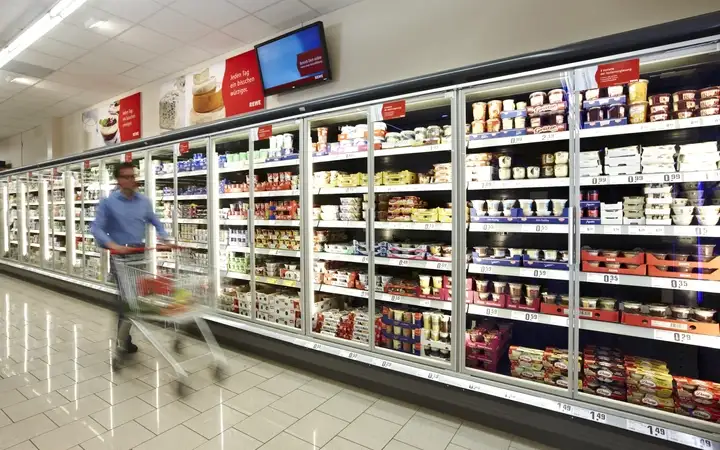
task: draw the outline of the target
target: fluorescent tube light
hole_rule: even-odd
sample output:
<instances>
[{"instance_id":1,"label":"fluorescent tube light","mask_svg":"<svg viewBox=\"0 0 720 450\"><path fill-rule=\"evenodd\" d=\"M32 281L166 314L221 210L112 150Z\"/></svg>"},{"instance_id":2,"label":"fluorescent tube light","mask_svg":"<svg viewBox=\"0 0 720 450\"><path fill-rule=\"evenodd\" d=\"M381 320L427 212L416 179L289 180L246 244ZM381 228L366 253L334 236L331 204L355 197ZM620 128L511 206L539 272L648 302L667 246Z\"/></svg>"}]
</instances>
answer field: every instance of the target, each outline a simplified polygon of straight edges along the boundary
<instances>
[{"instance_id":1,"label":"fluorescent tube light","mask_svg":"<svg viewBox=\"0 0 720 450\"><path fill-rule=\"evenodd\" d=\"M31 45L55 27L59 23L71 14L87 1L85 0L60 0L44 15L34 22L4 48L0 52L0 69L12 60Z\"/></svg>"},{"instance_id":2,"label":"fluorescent tube light","mask_svg":"<svg viewBox=\"0 0 720 450\"><path fill-rule=\"evenodd\" d=\"M10 82L18 84L26 85L27 86L31 86L39 82L39 80L37 79L26 77L16 77L11 79L10 78Z\"/></svg>"}]
</instances>

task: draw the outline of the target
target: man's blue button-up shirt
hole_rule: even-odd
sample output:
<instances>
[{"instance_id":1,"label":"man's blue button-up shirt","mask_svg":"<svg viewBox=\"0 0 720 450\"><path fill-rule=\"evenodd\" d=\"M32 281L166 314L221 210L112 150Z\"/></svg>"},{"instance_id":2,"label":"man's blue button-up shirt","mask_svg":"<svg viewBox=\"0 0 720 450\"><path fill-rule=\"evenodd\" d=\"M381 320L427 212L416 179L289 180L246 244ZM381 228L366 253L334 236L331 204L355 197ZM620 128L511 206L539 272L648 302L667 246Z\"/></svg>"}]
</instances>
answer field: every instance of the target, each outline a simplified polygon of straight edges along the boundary
<instances>
[{"instance_id":1,"label":"man's blue button-up shirt","mask_svg":"<svg viewBox=\"0 0 720 450\"><path fill-rule=\"evenodd\" d=\"M92 225L91 230L99 246L106 248L109 242L113 242L119 245L141 245L145 240L146 225L150 223L155 227L160 238L167 240L168 236L162 224L155 214L150 200L142 194L134 193L131 198L126 197L119 189L112 192L109 197L102 200L97 209L96 218Z\"/></svg>"}]
</instances>

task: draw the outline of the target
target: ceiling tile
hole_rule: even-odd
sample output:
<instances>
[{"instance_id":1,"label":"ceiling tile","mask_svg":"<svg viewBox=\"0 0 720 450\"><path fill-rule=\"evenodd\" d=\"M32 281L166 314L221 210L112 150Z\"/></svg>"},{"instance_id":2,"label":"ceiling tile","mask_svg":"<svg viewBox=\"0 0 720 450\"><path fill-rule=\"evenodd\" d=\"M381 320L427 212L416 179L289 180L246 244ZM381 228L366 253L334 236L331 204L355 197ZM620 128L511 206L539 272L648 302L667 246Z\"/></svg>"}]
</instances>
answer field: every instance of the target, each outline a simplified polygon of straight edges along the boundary
<instances>
[{"instance_id":1,"label":"ceiling tile","mask_svg":"<svg viewBox=\"0 0 720 450\"><path fill-rule=\"evenodd\" d=\"M43 80L32 87L45 91L50 91L58 93L67 94L67 96L77 95L82 89L46 80Z\"/></svg>"},{"instance_id":2,"label":"ceiling tile","mask_svg":"<svg viewBox=\"0 0 720 450\"><path fill-rule=\"evenodd\" d=\"M27 49L14 58L18 61L50 69L57 70L63 67L69 63L68 60L45 54L41 52L29 49Z\"/></svg>"},{"instance_id":3,"label":"ceiling tile","mask_svg":"<svg viewBox=\"0 0 720 450\"><path fill-rule=\"evenodd\" d=\"M146 27L187 43L192 43L196 40L210 33L213 29L193 19L169 8L165 8L144 20L142 23Z\"/></svg>"},{"instance_id":4,"label":"ceiling tile","mask_svg":"<svg viewBox=\"0 0 720 450\"><path fill-rule=\"evenodd\" d=\"M92 103L78 103L72 99L68 99L57 103L47 108L48 112L52 113L56 117L69 115L70 114L82 110L82 109L92 105Z\"/></svg>"},{"instance_id":5,"label":"ceiling tile","mask_svg":"<svg viewBox=\"0 0 720 450\"><path fill-rule=\"evenodd\" d=\"M167 53L163 55L169 59L181 62L187 66L190 66L210 59L213 55L207 51L191 46L185 46Z\"/></svg>"},{"instance_id":6,"label":"ceiling tile","mask_svg":"<svg viewBox=\"0 0 720 450\"><path fill-rule=\"evenodd\" d=\"M106 100L110 97L106 93L100 92L89 91L85 91L78 94L67 99L73 102L84 104L96 104L102 102Z\"/></svg>"},{"instance_id":7,"label":"ceiling tile","mask_svg":"<svg viewBox=\"0 0 720 450\"><path fill-rule=\"evenodd\" d=\"M153 52L162 54L182 46L182 42L139 25L136 26L119 35L116 39L122 42L136 46Z\"/></svg>"},{"instance_id":8,"label":"ceiling tile","mask_svg":"<svg viewBox=\"0 0 720 450\"><path fill-rule=\"evenodd\" d=\"M199 48L206 50L215 56L223 54L234 50L238 50L246 44L224 33L217 31L215 31L195 42L195 45Z\"/></svg>"},{"instance_id":9,"label":"ceiling tile","mask_svg":"<svg viewBox=\"0 0 720 450\"><path fill-rule=\"evenodd\" d=\"M93 0L93 6L119 17L132 22L137 23L143 20L161 9L163 6L152 0Z\"/></svg>"},{"instance_id":10,"label":"ceiling tile","mask_svg":"<svg viewBox=\"0 0 720 450\"><path fill-rule=\"evenodd\" d=\"M245 43L252 43L266 38L278 32L278 30L264 21L252 16L248 16L227 26L222 29L223 32Z\"/></svg>"},{"instance_id":11,"label":"ceiling tile","mask_svg":"<svg viewBox=\"0 0 720 450\"><path fill-rule=\"evenodd\" d=\"M316 10L311 10L306 13L283 22L277 24L276 27L279 29L284 30L299 26L308 24L315 19L321 15Z\"/></svg>"},{"instance_id":12,"label":"ceiling tile","mask_svg":"<svg viewBox=\"0 0 720 450\"><path fill-rule=\"evenodd\" d=\"M169 7L175 10L202 23L215 28L220 28L248 15L249 14L226 0L205 0L201 1L193 0L177 0Z\"/></svg>"},{"instance_id":13,"label":"ceiling tile","mask_svg":"<svg viewBox=\"0 0 720 450\"><path fill-rule=\"evenodd\" d=\"M108 55L99 55L95 53L91 53L81 58L84 62L73 62L64 67L62 71L66 73L75 74L113 75L122 73L136 66L135 64L115 59Z\"/></svg>"},{"instance_id":14,"label":"ceiling tile","mask_svg":"<svg viewBox=\"0 0 720 450\"><path fill-rule=\"evenodd\" d=\"M86 3L81 7L65 19L66 22L95 33L112 38L133 26L133 22L121 18L102 10L89 6L91 3ZM98 22L105 22L100 26L92 26Z\"/></svg>"},{"instance_id":15,"label":"ceiling tile","mask_svg":"<svg viewBox=\"0 0 720 450\"><path fill-rule=\"evenodd\" d=\"M93 50L92 53L97 53L109 55L120 60L136 64L141 64L158 56L157 54L142 48L113 39Z\"/></svg>"},{"instance_id":16,"label":"ceiling tile","mask_svg":"<svg viewBox=\"0 0 720 450\"><path fill-rule=\"evenodd\" d=\"M67 23L61 22L54 27L46 36L59 41L87 49L91 49L96 47L109 39L107 37L94 33L82 28Z\"/></svg>"},{"instance_id":17,"label":"ceiling tile","mask_svg":"<svg viewBox=\"0 0 720 450\"><path fill-rule=\"evenodd\" d=\"M22 75L12 72L5 70L0 70L0 92L11 92L16 93L28 88L28 86L19 83L15 83L11 82L11 80L18 77L22 77Z\"/></svg>"},{"instance_id":18,"label":"ceiling tile","mask_svg":"<svg viewBox=\"0 0 720 450\"><path fill-rule=\"evenodd\" d=\"M253 13L269 6L273 4L278 3L279 0L228 0L230 1L244 10L250 13Z\"/></svg>"},{"instance_id":19,"label":"ceiling tile","mask_svg":"<svg viewBox=\"0 0 720 450\"><path fill-rule=\"evenodd\" d=\"M33 93L29 90L20 93L12 97L11 101L21 103L30 106L41 108L54 104L68 97L68 95L60 96L56 93L53 95L49 95L46 93Z\"/></svg>"},{"instance_id":20,"label":"ceiling tile","mask_svg":"<svg viewBox=\"0 0 720 450\"><path fill-rule=\"evenodd\" d=\"M24 101L17 100L13 97L0 103L0 111L11 111L19 116L31 114L43 108L41 106Z\"/></svg>"},{"instance_id":21,"label":"ceiling tile","mask_svg":"<svg viewBox=\"0 0 720 450\"><path fill-rule=\"evenodd\" d=\"M146 62L142 64L142 67L148 68L162 73L167 74L175 73L183 71L187 69L187 65L181 62L168 59L164 57L159 57Z\"/></svg>"},{"instance_id":22,"label":"ceiling tile","mask_svg":"<svg viewBox=\"0 0 720 450\"><path fill-rule=\"evenodd\" d=\"M34 43L30 48L53 56L69 60L73 60L83 55L87 50L82 48L55 40L47 37L43 37Z\"/></svg>"},{"instance_id":23,"label":"ceiling tile","mask_svg":"<svg viewBox=\"0 0 720 450\"><path fill-rule=\"evenodd\" d=\"M138 66L128 71L123 73L122 75L138 80L140 82L145 83L153 81L162 77L167 74L155 70L140 66Z\"/></svg>"},{"instance_id":24,"label":"ceiling tile","mask_svg":"<svg viewBox=\"0 0 720 450\"><path fill-rule=\"evenodd\" d=\"M326 14L333 11L346 7L352 4L357 3L362 0L300 0L304 3L321 14Z\"/></svg>"},{"instance_id":25,"label":"ceiling tile","mask_svg":"<svg viewBox=\"0 0 720 450\"><path fill-rule=\"evenodd\" d=\"M255 13L257 17L272 25L277 26L305 15L313 11L306 5L297 0L283 0L279 2Z\"/></svg>"}]
</instances>

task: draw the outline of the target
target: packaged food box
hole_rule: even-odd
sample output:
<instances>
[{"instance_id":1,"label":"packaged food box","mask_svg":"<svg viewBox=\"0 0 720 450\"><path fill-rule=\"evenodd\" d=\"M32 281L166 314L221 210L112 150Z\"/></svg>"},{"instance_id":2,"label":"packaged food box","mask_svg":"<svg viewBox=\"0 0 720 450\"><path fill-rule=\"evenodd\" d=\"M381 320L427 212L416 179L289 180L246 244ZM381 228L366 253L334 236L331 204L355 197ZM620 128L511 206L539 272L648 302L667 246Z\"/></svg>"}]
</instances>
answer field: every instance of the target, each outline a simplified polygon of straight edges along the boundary
<instances>
[{"instance_id":1,"label":"packaged food box","mask_svg":"<svg viewBox=\"0 0 720 450\"><path fill-rule=\"evenodd\" d=\"M543 356L545 352L543 350L524 347L516 346L512 346L509 348L508 355L511 363L523 363L528 364L537 363L542 367Z\"/></svg>"},{"instance_id":2,"label":"packaged food box","mask_svg":"<svg viewBox=\"0 0 720 450\"><path fill-rule=\"evenodd\" d=\"M540 370L536 370L536 368L528 367L512 364L511 365L511 376L539 382L544 382L545 373L540 367Z\"/></svg>"},{"instance_id":3,"label":"packaged food box","mask_svg":"<svg viewBox=\"0 0 720 450\"><path fill-rule=\"evenodd\" d=\"M597 380L583 379L582 391L586 393L616 400L625 401L626 399L626 389L623 387L614 386L603 383Z\"/></svg>"},{"instance_id":4,"label":"packaged food box","mask_svg":"<svg viewBox=\"0 0 720 450\"><path fill-rule=\"evenodd\" d=\"M569 363L569 357L567 350L547 347L543 355L543 366L547 372L555 372L566 376L567 374ZM582 363L578 356L578 366Z\"/></svg>"},{"instance_id":5,"label":"packaged food box","mask_svg":"<svg viewBox=\"0 0 720 450\"><path fill-rule=\"evenodd\" d=\"M624 359L626 367L631 367L642 368L669 373L666 362L652 359L632 356L625 356Z\"/></svg>"},{"instance_id":6,"label":"packaged food box","mask_svg":"<svg viewBox=\"0 0 720 450\"><path fill-rule=\"evenodd\" d=\"M720 408L720 384L708 381L676 376L674 378L678 400L684 404L690 404L690 402L707 407Z\"/></svg>"},{"instance_id":7,"label":"packaged food box","mask_svg":"<svg viewBox=\"0 0 720 450\"><path fill-rule=\"evenodd\" d=\"M652 393L664 398L668 398L672 395L673 387L673 377L667 373L651 371L652 370L633 368L627 368L626 372L627 376L626 381L628 388L647 393Z\"/></svg>"},{"instance_id":8,"label":"packaged food box","mask_svg":"<svg viewBox=\"0 0 720 450\"><path fill-rule=\"evenodd\" d=\"M664 410L670 412L674 412L675 404L672 396L664 397L654 394L640 391L628 388L627 393L627 402Z\"/></svg>"},{"instance_id":9,"label":"packaged food box","mask_svg":"<svg viewBox=\"0 0 720 450\"><path fill-rule=\"evenodd\" d=\"M692 404L681 404L676 402L674 412L681 415L692 417L699 419L718 423L720 420L720 410L702 405Z\"/></svg>"}]
</instances>

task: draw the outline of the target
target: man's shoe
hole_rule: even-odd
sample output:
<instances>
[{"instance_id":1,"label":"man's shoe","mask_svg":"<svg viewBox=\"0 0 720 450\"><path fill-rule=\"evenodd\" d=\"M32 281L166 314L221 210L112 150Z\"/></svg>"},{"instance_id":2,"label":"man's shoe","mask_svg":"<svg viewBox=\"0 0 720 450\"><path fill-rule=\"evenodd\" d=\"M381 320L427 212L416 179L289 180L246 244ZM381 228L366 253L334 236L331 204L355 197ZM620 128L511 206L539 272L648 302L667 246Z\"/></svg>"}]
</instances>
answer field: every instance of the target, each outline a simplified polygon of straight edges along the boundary
<instances>
[{"instance_id":1,"label":"man's shoe","mask_svg":"<svg viewBox=\"0 0 720 450\"><path fill-rule=\"evenodd\" d=\"M128 339L128 341L125 348L127 353L129 354L133 354L137 352L138 350L138 346L132 343L131 339Z\"/></svg>"}]
</instances>

